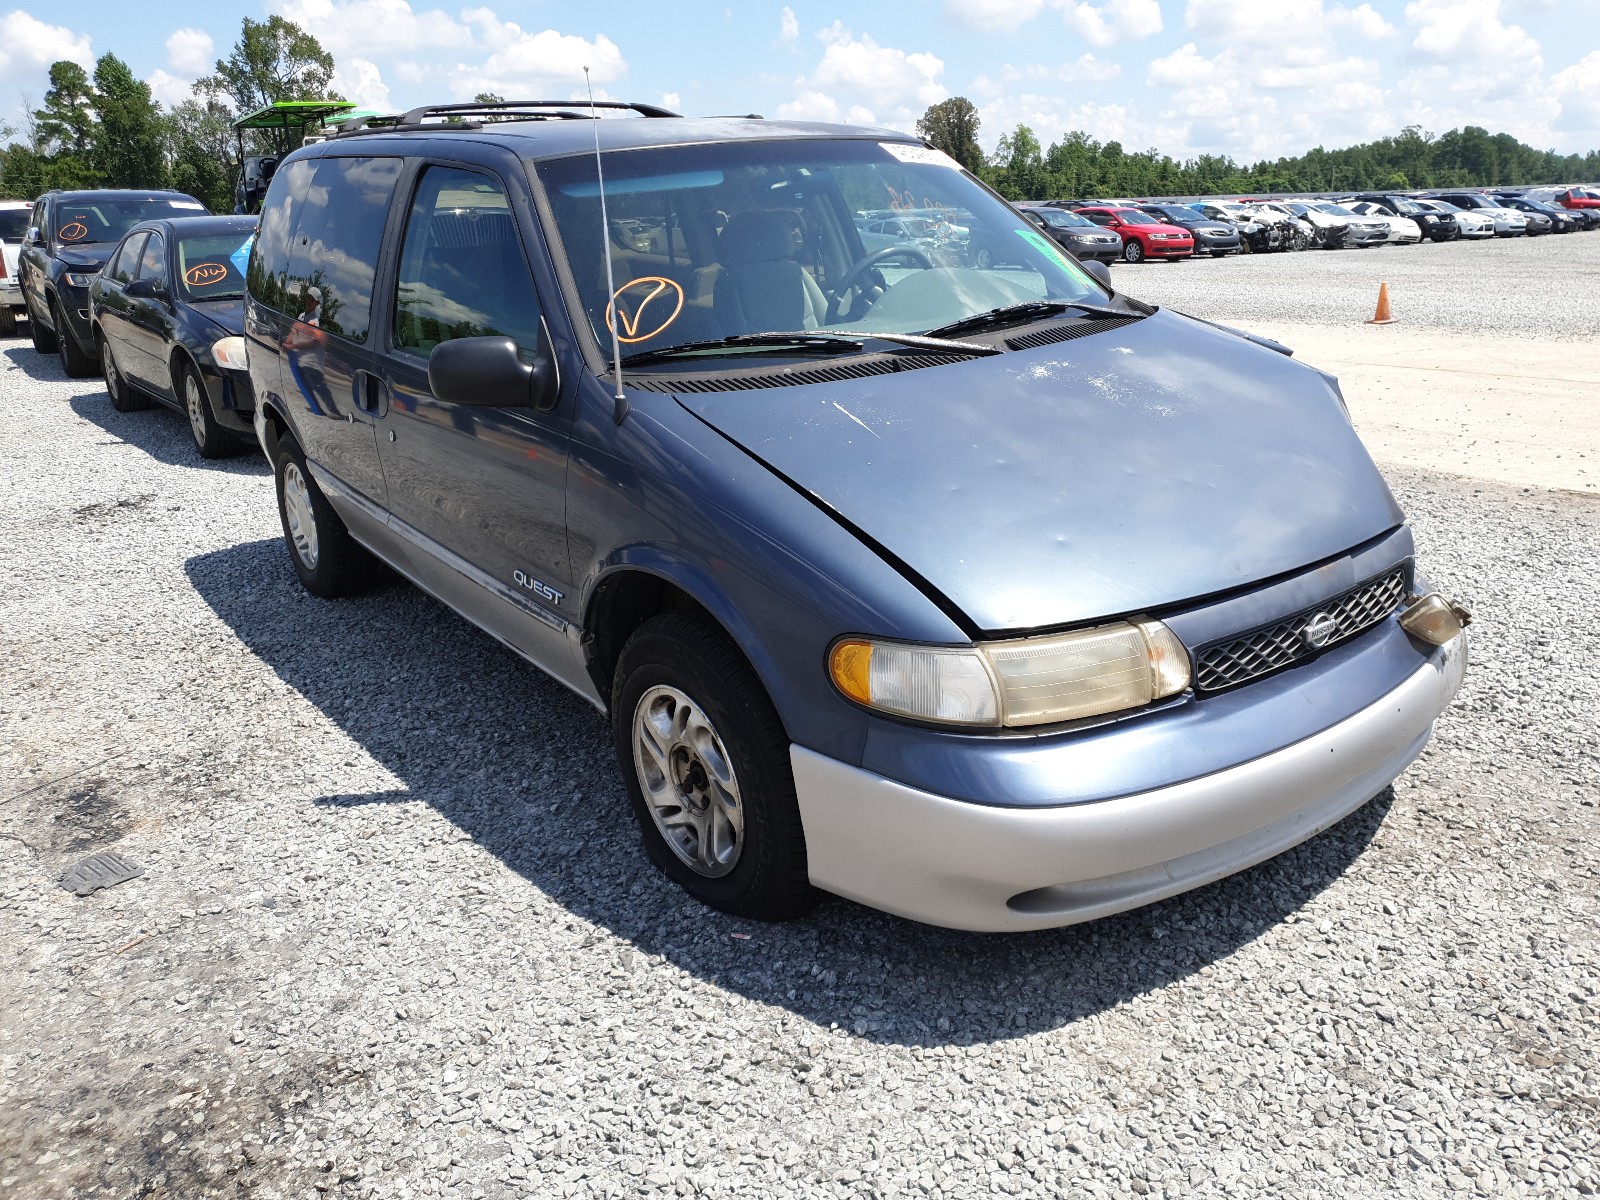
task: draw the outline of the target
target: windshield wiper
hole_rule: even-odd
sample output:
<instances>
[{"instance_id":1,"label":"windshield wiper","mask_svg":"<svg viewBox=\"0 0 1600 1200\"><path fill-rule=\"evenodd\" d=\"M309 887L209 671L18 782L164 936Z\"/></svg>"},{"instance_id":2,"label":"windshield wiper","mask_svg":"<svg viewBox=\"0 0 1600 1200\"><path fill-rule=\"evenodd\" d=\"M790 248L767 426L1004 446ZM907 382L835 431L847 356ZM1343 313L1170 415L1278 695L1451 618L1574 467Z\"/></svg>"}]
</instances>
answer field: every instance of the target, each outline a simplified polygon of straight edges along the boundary
<instances>
[{"instance_id":1,"label":"windshield wiper","mask_svg":"<svg viewBox=\"0 0 1600 1200\"><path fill-rule=\"evenodd\" d=\"M725 349L735 350L748 347L779 349L804 354L835 354L859 352L865 348L863 342L854 338L798 332L794 333L767 333L741 334L712 339L697 340L635 353L622 358L621 362L624 367L704 352Z\"/></svg>"},{"instance_id":2,"label":"windshield wiper","mask_svg":"<svg viewBox=\"0 0 1600 1200\"><path fill-rule=\"evenodd\" d=\"M868 340L884 341L924 349L951 350L984 355L1003 352L996 346L954 341L929 335L852 331L850 336L802 331L729 335L722 338L693 341L627 355L621 360L624 367L640 365L719 350L739 350L747 348L803 354L829 355L864 352Z\"/></svg>"},{"instance_id":3,"label":"windshield wiper","mask_svg":"<svg viewBox=\"0 0 1600 1200\"><path fill-rule=\"evenodd\" d=\"M1075 310L1098 319L1125 318L1131 314L1114 308L1083 302L1031 301L986 311L927 331L928 336L937 337L969 333L1011 325Z\"/></svg>"}]
</instances>

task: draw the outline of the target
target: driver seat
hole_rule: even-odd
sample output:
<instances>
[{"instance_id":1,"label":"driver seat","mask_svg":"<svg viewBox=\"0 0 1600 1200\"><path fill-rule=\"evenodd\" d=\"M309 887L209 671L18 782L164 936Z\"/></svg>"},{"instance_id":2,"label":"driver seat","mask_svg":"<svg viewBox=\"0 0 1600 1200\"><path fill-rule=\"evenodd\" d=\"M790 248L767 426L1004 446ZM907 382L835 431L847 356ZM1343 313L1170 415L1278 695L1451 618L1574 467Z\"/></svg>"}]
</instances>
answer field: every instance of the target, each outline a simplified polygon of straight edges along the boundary
<instances>
[{"instance_id":1,"label":"driver seat","mask_svg":"<svg viewBox=\"0 0 1600 1200\"><path fill-rule=\"evenodd\" d=\"M722 267L713 289L713 307L725 334L780 332L819 328L824 322L828 307L826 297L813 278L793 257L803 242L792 212L771 209L746 211L732 215L718 236L718 254Z\"/></svg>"}]
</instances>

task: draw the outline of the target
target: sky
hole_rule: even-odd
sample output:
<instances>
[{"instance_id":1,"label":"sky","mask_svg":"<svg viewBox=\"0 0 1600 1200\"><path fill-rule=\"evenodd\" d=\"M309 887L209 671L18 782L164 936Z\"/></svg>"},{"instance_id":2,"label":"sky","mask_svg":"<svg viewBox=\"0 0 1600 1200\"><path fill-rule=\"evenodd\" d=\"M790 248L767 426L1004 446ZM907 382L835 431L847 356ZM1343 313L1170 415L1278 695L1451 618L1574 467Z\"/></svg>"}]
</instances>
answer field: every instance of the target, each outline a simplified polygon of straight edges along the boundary
<instances>
[{"instance_id":1,"label":"sky","mask_svg":"<svg viewBox=\"0 0 1600 1200\"><path fill-rule=\"evenodd\" d=\"M581 94L587 65L599 97L651 102L690 114L741 113L911 128L930 103L963 94L979 108L984 149L1022 122L1047 146L1071 130L1179 157L1222 153L1243 162L1359 143L1416 124L1435 134L1470 123L1566 154L1600 148L1600 0L1371 0L1361 3L1296 0L864 0L853 3L726 4L624 0L432 6L427 0L179 0L154 4L84 0L77 4L16 7L0 18L0 121L41 102L51 61L118 54L165 104L187 98L190 84L238 40L242 19L282 15L313 33L336 58L336 88L362 105L400 109L493 91L515 99L563 99Z\"/></svg>"}]
</instances>

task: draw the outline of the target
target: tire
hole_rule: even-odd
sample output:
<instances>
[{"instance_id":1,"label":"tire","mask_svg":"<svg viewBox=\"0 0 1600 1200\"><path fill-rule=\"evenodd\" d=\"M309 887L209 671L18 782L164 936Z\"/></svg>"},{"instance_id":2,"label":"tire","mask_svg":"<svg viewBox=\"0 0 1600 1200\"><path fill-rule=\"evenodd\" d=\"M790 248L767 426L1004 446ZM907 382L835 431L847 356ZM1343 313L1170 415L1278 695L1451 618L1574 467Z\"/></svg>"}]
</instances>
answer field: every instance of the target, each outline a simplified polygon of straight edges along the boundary
<instances>
[{"instance_id":1,"label":"tire","mask_svg":"<svg viewBox=\"0 0 1600 1200\"><path fill-rule=\"evenodd\" d=\"M1143 246L1137 239L1130 239L1125 243L1122 253L1123 260L1131 264L1141 263L1145 257Z\"/></svg>"},{"instance_id":2,"label":"tire","mask_svg":"<svg viewBox=\"0 0 1600 1200\"><path fill-rule=\"evenodd\" d=\"M304 588L314 595L329 599L356 594L371 586L378 574L378 561L353 539L311 476L302 451L290 434L279 437L275 481L279 514L291 563Z\"/></svg>"},{"instance_id":3,"label":"tire","mask_svg":"<svg viewBox=\"0 0 1600 1200\"><path fill-rule=\"evenodd\" d=\"M612 725L620 765L648 855L660 870L707 906L736 915L770 922L803 914L820 897L808 879L805 843L790 765L789 740L767 694L738 650L719 632L698 618L672 612L649 619L631 636L618 659L612 692Z\"/></svg>"},{"instance_id":4,"label":"tire","mask_svg":"<svg viewBox=\"0 0 1600 1200\"><path fill-rule=\"evenodd\" d=\"M1295 252L1302 252L1308 249L1311 243L1310 235L1304 229L1295 229L1293 233L1289 248Z\"/></svg>"},{"instance_id":5,"label":"tire","mask_svg":"<svg viewBox=\"0 0 1600 1200\"><path fill-rule=\"evenodd\" d=\"M29 320L30 332L33 348L42 355L53 355L57 353L58 341L54 330L47 328L41 320L29 309Z\"/></svg>"},{"instance_id":6,"label":"tire","mask_svg":"<svg viewBox=\"0 0 1600 1200\"><path fill-rule=\"evenodd\" d=\"M976 268L986 270L992 268L995 262L993 252L987 247L979 247L973 255L973 263Z\"/></svg>"},{"instance_id":7,"label":"tire","mask_svg":"<svg viewBox=\"0 0 1600 1200\"><path fill-rule=\"evenodd\" d=\"M1238 253L1241 255L1247 255L1253 253L1253 248L1247 238L1241 236L1240 245Z\"/></svg>"},{"instance_id":8,"label":"tire","mask_svg":"<svg viewBox=\"0 0 1600 1200\"><path fill-rule=\"evenodd\" d=\"M149 398L129 384L116 365L111 347L102 334L98 338L103 376L112 407L117 412L126 413L147 409L150 404Z\"/></svg>"},{"instance_id":9,"label":"tire","mask_svg":"<svg viewBox=\"0 0 1600 1200\"><path fill-rule=\"evenodd\" d=\"M51 309L53 322L56 327L56 339L59 358L64 371L70 378L83 378L98 374L96 364L82 349L68 325L58 303L52 302Z\"/></svg>"},{"instance_id":10,"label":"tire","mask_svg":"<svg viewBox=\"0 0 1600 1200\"><path fill-rule=\"evenodd\" d=\"M17 335L17 313L8 305L0 305L0 337L13 337Z\"/></svg>"},{"instance_id":11,"label":"tire","mask_svg":"<svg viewBox=\"0 0 1600 1200\"><path fill-rule=\"evenodd\" d=\"M184 360L175 373L175 382L197 451L204 459L218 459L237 455L246 448L242 440L217 422L207 387L193 363Z\"/></svg>"}]
</instances>

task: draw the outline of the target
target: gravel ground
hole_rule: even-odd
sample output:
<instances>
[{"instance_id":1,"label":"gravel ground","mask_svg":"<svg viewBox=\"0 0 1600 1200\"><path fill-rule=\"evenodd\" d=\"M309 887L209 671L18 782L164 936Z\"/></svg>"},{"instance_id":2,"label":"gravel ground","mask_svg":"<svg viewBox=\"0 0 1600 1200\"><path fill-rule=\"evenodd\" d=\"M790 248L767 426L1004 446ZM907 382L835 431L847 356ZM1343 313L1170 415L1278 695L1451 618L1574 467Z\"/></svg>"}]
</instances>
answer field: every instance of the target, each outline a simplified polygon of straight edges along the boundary
<instances>
[{"instance_id":1,"label":"gravel ground","mask_svg":"<svg viewBox=\"0 0 1600 1200\"><path fill-rule=\"evenodd\" d=\"M1381 282L1388 282L1394 315L1408 327L1555 338L1600 334L1600 321L1592 298L1600 293L1600 232L1574 234L1335 251L1262 254L1230 258L1113 266L1114 285L1142 299L1213 319L1241 321L1283 320L1329 324L1352 324L1373 316Z\"/></svg>"},{"instance_id":2,"label":"gravel ground","mask_svg":"<svg viewBox=\"0 0 1600 1200\"><path fill-rule=\"evenodd\" d=\"M1566 1197L1600 1192L1597 770L1600 511L1591 500L1409 472L1393 480L1414 518L1428 570L1479 613L1472 671L1425 757L1386 794L1314 842L1207 889L1087 927L989 938L930 929L837 901L784 928L741 922L700 909L650 869L637 843L601 718L473 628L400 583L355 601L317 602L294 585L260 458L203 464L174 412L114 413L98 387L67 379L19 340L0 352L0 663L0 1195L17 1200L75 1197L745 1196ZM1551 242L1148 267L1162 281L1348 269L1555 252ZM144 866L141 879L80 899L56 886L65 865L109 847Z\"/></svg>"}]
</instances>

